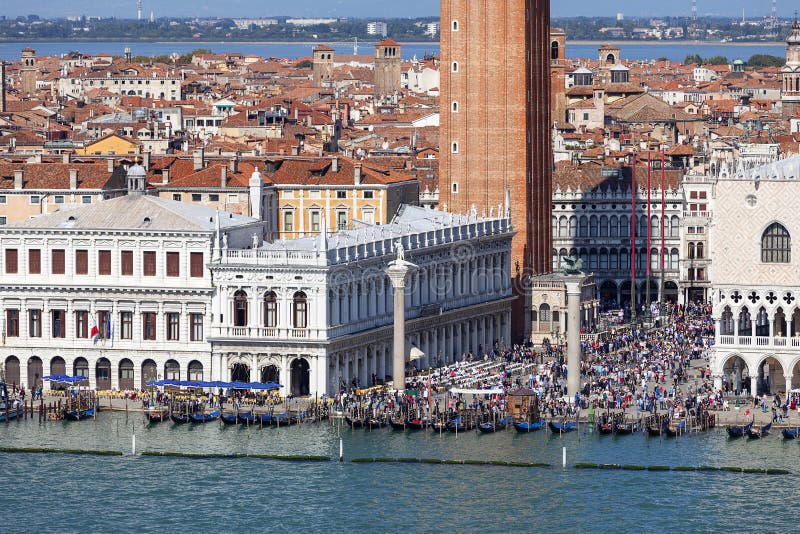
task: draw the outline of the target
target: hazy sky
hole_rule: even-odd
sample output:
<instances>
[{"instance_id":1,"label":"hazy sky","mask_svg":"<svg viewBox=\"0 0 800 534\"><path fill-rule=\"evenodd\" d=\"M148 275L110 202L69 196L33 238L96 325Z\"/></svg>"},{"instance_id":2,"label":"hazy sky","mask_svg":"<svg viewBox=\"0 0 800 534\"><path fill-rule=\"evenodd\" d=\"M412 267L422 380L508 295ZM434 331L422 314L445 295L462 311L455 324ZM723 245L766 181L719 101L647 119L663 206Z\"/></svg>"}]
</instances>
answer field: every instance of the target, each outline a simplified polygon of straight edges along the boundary
<instances>
[{"instance_id":1,"label":"hazy sky","mask_svg":"<svg viewBox=\"0 0 800 534\"><path fill-rule=\"evenodd\" d=\"M262 17L282 15L306 17L317 16L383 17L424 16L438 16L439 0L290 0L162 0L143 0L143 10L146 18L152 9L157 16L201 17L212 16ZM136 0L29 0L22 2L3 0L4 5L0 13L9 16L33 14L49 17L67 16L80 14L134 18L136 14ZM614 15L617 11L628 15L688 15L691 10L691 0L677 0L663 3L635 2L628 0L551 0L553 16L588 15ZM767 0L698 0L698 10L701 15L710 14L741 17L743 7L748 17L767 15L771 9L771 2ZM797 5L796 0L778 0L779 15L790 16Z\"/></svg>"}]
</instances>

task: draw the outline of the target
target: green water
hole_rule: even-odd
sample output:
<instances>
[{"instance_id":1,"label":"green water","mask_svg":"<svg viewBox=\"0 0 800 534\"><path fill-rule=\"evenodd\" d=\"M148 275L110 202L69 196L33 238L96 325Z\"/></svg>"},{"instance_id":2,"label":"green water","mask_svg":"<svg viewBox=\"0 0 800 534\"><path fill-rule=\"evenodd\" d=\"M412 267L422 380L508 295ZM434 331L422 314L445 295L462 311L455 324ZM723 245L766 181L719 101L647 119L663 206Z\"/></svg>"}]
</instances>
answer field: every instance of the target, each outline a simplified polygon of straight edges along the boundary
<instances>
[{"instance_id":1,"label":"green water","mask_svg":"<svg viewBox=\"0 0 800 534\"><path fill-rule=\"evenodd\" d=\"M662 472L573 469L576 462L658 465L697 465L796 468L800 454L800 441L783 441L778 432L762 440L729 440L723 430L675 439L647 439L644 435L608 437L582 431L561 436L540 431L525 435L507 431L489 435L355 430L325 422L284 428L224 427L217 424L175 426L170 422L147 426L141 414L103 413L94 421L45 423L32 420L0 425L0 446L122 450L126 456L112 457L0 453L0 471L8 482L0 531L124 531L157 532L169 531L390 532L446 531L521 532L551 530L562 532L697 532L729 529L774 532L790 530L796 523L791 504L800 496L794 486L797 475L779 476L717 472ZM337 459L341 435L346 462L301 463L249 458L229 459L192 459L131 456L131 435L135 432L137 450L225 454L325 455ZM546 462L551 468L348 462L353 457L398 457ZM568 469L561 469L562 447L567 449Z\"/></svg>"}]
</instances>

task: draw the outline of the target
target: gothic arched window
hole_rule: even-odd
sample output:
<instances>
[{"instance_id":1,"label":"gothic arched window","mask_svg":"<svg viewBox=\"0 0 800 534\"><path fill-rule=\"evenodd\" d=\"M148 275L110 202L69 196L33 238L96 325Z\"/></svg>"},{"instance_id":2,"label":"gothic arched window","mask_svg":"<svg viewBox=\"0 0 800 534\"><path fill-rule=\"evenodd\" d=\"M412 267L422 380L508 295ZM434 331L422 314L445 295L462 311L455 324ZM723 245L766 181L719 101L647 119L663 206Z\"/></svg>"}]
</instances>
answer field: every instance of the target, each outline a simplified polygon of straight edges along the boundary
<instances>
[{"instance_id":1,"label":"gothic arched window","mask_svg":"<svg viewBox=\"0 0 800 534\"><path fill-rule=\"evenodd\" d=\"M761 261L767 263L789 263L791 255L791 241L789 233L785 227L778 223L773 223L763 232L761 240Z\"/></svg>"}]
</instances>

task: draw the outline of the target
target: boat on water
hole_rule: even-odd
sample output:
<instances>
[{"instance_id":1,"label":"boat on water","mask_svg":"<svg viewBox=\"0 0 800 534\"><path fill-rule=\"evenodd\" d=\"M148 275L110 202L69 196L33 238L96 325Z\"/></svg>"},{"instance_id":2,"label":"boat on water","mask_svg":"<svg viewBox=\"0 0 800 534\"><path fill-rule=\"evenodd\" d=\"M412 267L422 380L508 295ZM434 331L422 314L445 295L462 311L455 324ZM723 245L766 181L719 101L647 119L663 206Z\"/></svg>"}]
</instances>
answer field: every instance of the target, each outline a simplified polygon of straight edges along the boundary
<instances>
[{"instance_id":1,"label":"boat on water","mask_svg":"<svg viewBox=\"0 0 800 534\"><path fill-rule=\"evenodd\" d=\"M393 418L389 420L389 424L393 430L398 430L403 431L407 429L408 428L406 420L398 420Z\"/></svg>"},{"instance_id":2,"label":"boat on water","mask_svg":"<svg viewBox=\"0 0 800 534\"><path fill-rule=\"evenodd\" d=\"M280 414L273 414L271 417L270 425L278 427L287 426L293 425L298 423L305 418L305 413L292 416L288 411Z\"/></svg>"},{"instance_id":3,"label":"boat on water","mask_svg":"<svg viewBox=\"0 0 800 534\"><path fill-rule=\"evenodd\" d=\"M577 428L577 422L572 422L560 421L562 422L549 421L548 425L552 433L563 433L572 431Z\"/></svg>"},{"instance_id":4,"label":"boat on water","mask_svg":"<svg viewBox=\"0 0 800 534\"><path fill-rule=\"evenodd\" d=\"M544 426L545 422L543 421L539 421L537 422L514 422L513 426L517 432L524 433L539 430Z\"/></svg>"},{"instance_id":5,"label":"boat on water","mask_svg":"<svg viewBox=\"0 0 800 534\"><path fill-rule=\"evenodd\" d=\"M222 413L220 414L220 418L225 424L232 425L236 424L238 420L238 417L236 413L232 413L228 412L229 413Z\"/></svg>"},{"instance_id":6,"label":"boat on water","mask_svg":"<svg viewBox=\"0 0 800 534\"><path fill-rule=\"evenodd\" d=\"M95 413L95 408L89 408L91 409L79 410L68 410L64 412L64 420L77 421L88 419L94 417Z\"/></svg>"},{"instance_id":7,"label":"boat on water","mask_svg":"<svg viewBox=\"0 0 800 534\"><path fill-rule=\"evenodd\" d=\"M243 424L248 425L258 424L258 417L251 411L244 411L237 414L238 421Z\"/></svg>"},{"instance_id":8,"label":"boat on water","mask_svg":"<svg viewBox=\"0 0 800 534\"><path fill-rule=\"evenodd\" d=\"M188 414L184 413L172 412L170 417L173 422L177 424L184 424L190 422L190 417Z\"/></svg>"},{"instance_id":9,"label":"boat on water","mask_svg":"<svg viewBox=\"0 0 800 534\"><path fill-rule=\"evenodd\" d=\"M771 422L764 425L755 425L751 424L750 428L747 433L749 438L756 439L764 437L768 435L770 430L772 426Z\"/></svg>"},{"instance_id":10,"label":"boat on water","mask_svg":"<svg viewBox=\"0 0 800 534\"><path fill-rule=\"evenodd\" d=\"M155 423L162 422L169 419L169 406L159 405L161 406L151 406L147 407L145 412L147 418L149 422Z\"/></svg>"},{"instance_id":11,"label":"boat on water","mask_svg":"<svg viewBox=\"0 0 800 534\"><path fill-rule=\"evenodd\" d=\"M640 430L638 422L634 421L623 421L615 424L614 429L615 433L619 435L630 435L635 433Z\"/></svg>"},{"instance_id":12,"label":"boat on water","mask_svg":"<svg viewBox=\"0 0 800 534\"><path fill-rule=\"evenodd\" d=\"M21 415L21 407L18 401L10 399L6 385L4 382L0 382L0 422L17 418Z\"/></svg>"},{"instance_id":13,"label":"boat on water","mask_svg":"<svg viewBox=\"0 0 800 534\"><path fill-rule=\"evenodd\" d=\"M413 418L415 419L410 419L406 421L407 428L410 430L422 430L430 426L429 422L424 419Z\"/></svg>"},{"instance_id":14,"label":"boat on water","mask_svg":"<svg viewBox=\"0 0 800 534\"><path fill-rule=\"evenodd\" d=\"M669 437L676 437L685 433L686 431L686 420L682 420L678 422L673 422L668 424L665 430L665 434Z\"/></svg>"},{"instance_id":15,"label":"boat on water","mask_svg":"<svg viewBox=\"0 0 800 534\"><path fill-rule=\"evenodd\" d=\"M353 418L349 416L345 416L345 420L346 424L353 428L361 428L365 426L365 420L361 418Z\"/></svg>"},{"instance_id":16,"label":"boat on water","mask_svg":"<svg viewBox=\"0 0 800 534\"><path fill-rule=\"evenodd\" d=\"M645 427L646 431L649 436L660 436L665 434L668 426L669 426L669 419L668 415L651 415L646 418L645 423Z\"/></svg>"},{"instance_id":17,"label":"boat on water","mask_svg":"<svg viewBox=\"0 0 800 534\"><path fill-rule=\"evenodd\" d=\"M613 434L615 430L615 424L617 417L609 413L604 413L606 414L601 414L599 419L597 423L597 429L600 434L607 435Z\"/></svg>"},{"instance_id":18,"label":"boat on water","mask_svg":"<svg viewBox=\"0 0 800 534\"><path fill-rule=\"evenodd\" d=\"M509 416L503 418L498 421L491 421L478 424L478 430L482 433L491 433L506 429L508 425L511 421L511 417Z\"/></svg>"},{"instance_id":19,"label":"boat on water","mask_svg":"<svg viewBox=\"0 0 800 534\"><path fill-rule=\"evenodd\" d=\"M383 419L370 418L365 421L364 428L373 429L382 428L387 426L387 421Z\"/></svg>"},{"instance_id":20,"label":"boat on water","mask_svg":"<svg viewBox=\"0 0 800 534\"><path fill-rule=\"evenodd\" d=\"M785 428L780 431L785 439L796 439L800 434L800 427L798 427L793 429L789 428Z\"/></svg>"},{"instance_id":21,"label":"boat on water","mask_svg":"<svg viewBox=\"0 0 800 534\"><path fill-rule=\"evenodd\" d=\"M220 416L220 410L215 410L207 413L203 412L198 412L190 414L189 417L190 422L195 423L204 423L212 421L218 419Z\"/></svg>"},{"instance_id":22,"label":"boat on water","mask_svg":"<svg viewBox=\"0 0 800 534\"><path fill-rule=\"evenodd\" d=\"M446 427L448 431L453 432L465 432L473 429L474 425L465 421L461 416L457 416L459 417L454 418L447 422Z\"/></svg>"},{"instance_id":23,"label":"boat on water","mask_svg":"<svg viewBox=\"0 0 800 534\"><path fill-rule=\"evenodd\" d=\"M742 437L746 435L750 432L751 427L753 426L753 422L744 425L732 426L727 427L726 430L730 438L737 438Z\"/></svg>"}]
</instances>

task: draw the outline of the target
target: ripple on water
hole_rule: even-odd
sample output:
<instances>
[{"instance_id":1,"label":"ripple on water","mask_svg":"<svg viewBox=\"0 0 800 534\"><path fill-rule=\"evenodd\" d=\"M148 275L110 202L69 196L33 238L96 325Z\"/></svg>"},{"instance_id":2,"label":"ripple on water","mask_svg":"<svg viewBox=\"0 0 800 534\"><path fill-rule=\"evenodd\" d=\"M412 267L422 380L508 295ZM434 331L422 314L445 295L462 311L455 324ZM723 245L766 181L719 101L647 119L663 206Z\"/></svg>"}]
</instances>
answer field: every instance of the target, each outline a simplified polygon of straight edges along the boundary
<instances>
[{"instance_id":1,"label":"ripple on water","mask_svg":"<svg viewBox=\"0 0 800 534\"><path fill-rule=\"evenodd\" d=\"M221 453L338 455L339 435L344 440L346 457L401 457L550 462L552 469L453 465L373 463L297 463L255 459L200 459L0 454L0 468L11 489L4 497L3 525L15 525L15 531L52 530L55 524L60 531L179 531L260 530L345 532L406 531L537 531L542 530L606 532L672 530L694 532L761 524L765 530L792 529L791 502L798 500L790 477L708 472L664 472L560 469L562 448L566 446L569 465L579 461L649 465L721 465L794 468L800 444L772 436L760 441L729 440L722 431L676 439L648 439L643 436L603 437L582 432L561 436L507 432L488 435L353 430L324 423L278 429L160 424L147 426L139 415L102 413L94 422L40 424L34 420L0 426L0 443L4 446L130 450L132 432L137 434L137 450Z\"/></svg>"}]
</instances>

